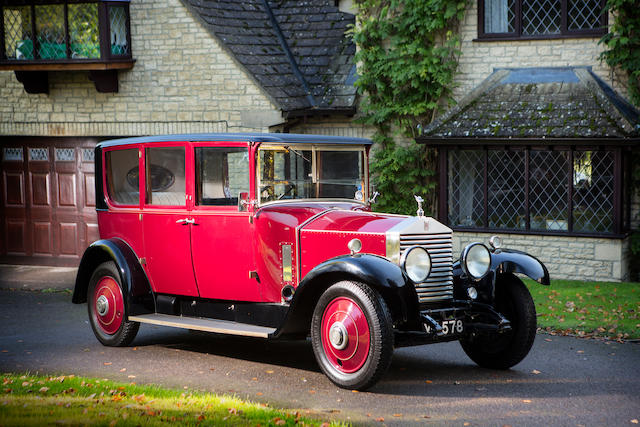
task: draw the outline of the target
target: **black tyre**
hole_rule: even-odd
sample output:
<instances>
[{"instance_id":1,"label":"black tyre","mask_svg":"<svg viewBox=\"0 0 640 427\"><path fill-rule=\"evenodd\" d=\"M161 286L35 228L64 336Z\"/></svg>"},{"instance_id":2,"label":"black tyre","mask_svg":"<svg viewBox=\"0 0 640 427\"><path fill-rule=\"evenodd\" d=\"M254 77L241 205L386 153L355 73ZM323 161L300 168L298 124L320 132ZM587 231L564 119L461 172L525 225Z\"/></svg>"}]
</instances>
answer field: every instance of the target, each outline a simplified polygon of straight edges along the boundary
<instances>
[{"instance_id":1,"label":"black tyre","mask_svg":"<svg viewBox=\"0 0 640 427\"><path fill-rule=\"evenodd\" d=\"M513 275L504 275L499 277L496 286L496 310L502 314L511 322L512 330L504 333L482 334L462 339L460 342L466 354L480 366L495 369L508 369L523 360L529 352L535 339L537 324L535 307L532 297L523 282Z\"/></svg>"},{"instance_id":2,"label":"black tyre","mask_svg":"<svg viewBox=\"0 0 640 427\"><path fill-rule=\"evenodd\" d=\"M124 297L120 278L115 262L109 261L99 265L93 273L90 280L87 293L89 318L94 334L103 345L110 346L125 346L131 343L139 330L139 323L127 321Z\"/></svg>"},{"instance_id":3,"label":"black tyre","mask_svg":"<svg viewBox=\"0 0 640 427\"><path fill-rule=\"evenodd\" d=\"M393 333L390 314L385 302L378 293L362 283L349 281L340 281L328 288L321 296L314 310L311 325L311 336L315 357L321 369L333 383L344 388L362 390L374 385L387 370L390 364L393 352Z\"/></svg>"}]
</instances>

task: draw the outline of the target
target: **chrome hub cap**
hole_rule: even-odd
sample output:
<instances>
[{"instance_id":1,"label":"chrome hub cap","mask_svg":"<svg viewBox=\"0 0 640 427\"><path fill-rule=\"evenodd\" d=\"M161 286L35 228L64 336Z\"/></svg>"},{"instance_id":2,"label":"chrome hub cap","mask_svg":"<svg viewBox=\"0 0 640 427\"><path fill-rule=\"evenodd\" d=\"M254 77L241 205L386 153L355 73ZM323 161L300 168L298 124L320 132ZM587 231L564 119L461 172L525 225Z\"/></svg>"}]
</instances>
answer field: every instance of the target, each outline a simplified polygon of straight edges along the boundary
<instances>
[{"instance_id":1,"label":"chrome hub cap","mask_svg":"<svg viewBox=\"0 0 640 427\"><path fill-rule=\"evenodd\" d=\"M99 315L103 316L108 313L109 309L109 305L108 300L104 295L102 295L97 299L96 304L96 309Z\"/></svg>"},{"instance_id":2,"label":"chrome hub cap","mask_svg":"<svg viewBox=\"0 0 640 427\"><path fill-rule=\"evenodd\" d=\"M348 334L345 326L340 322L335 322L331 327L329 333L329 340L332 346L337 350L341 350L347 347L348 343Z\"/></svg>"}]
</instances>

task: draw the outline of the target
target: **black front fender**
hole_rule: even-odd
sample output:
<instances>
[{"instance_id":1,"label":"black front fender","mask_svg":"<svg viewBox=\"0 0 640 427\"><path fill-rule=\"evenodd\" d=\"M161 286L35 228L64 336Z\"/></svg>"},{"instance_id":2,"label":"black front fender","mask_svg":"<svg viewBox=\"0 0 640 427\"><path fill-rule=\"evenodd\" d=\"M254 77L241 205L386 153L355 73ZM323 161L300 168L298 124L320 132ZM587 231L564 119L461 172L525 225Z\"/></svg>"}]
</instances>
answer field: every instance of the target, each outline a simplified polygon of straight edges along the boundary
<instances>
[{"instance_id":1,"label":"black front fender","mask_svg":"<svg viewBox=\"0 0 640 427\"><path fill-rule=\"evenodd\" d=\"M508 249L503 249L495 251L491 255L492 262L491 269L500 273L520 273L525 275L543 285L550 286L550 280L547 268L543 263L533 256L521 251Z\"/></svg>"},{"instance_id":2,"label":"black front fender","mask_svg":"<svg viewBox=\"0 0 640 427\"><path fill-rule=\"evenodd\" d=\"M321 263L308 273L301 282L295 292L283 325L276 331L275 336L292 335L302 335L308 333L311 317L316 303L323 292L334 283L341 280L353 280L361 282L371 287L381 294L391 312L394 322L414 322L419 321L419 311L418 300L415 288L399 267L382 257L369 254L361 254L353 256L347 255L337 257Z\"/></svg>"},{"instance_id":3,"label":"black front fender","mask_svg":"<svg viewBox=\"0 0 640 427\"><path fill-rule=\"evenodd\" d=\"M72 302L77 304L86 302L89 282L94 271L101 263L111 261L115 263L120 275L128 315L136 315L153 313L155 309L152 291L145 273L140 264L136 255L131 247L120 238L99 240L91 244L85 251L79 266L72 298Z\"/></svg>"}]
</instances>

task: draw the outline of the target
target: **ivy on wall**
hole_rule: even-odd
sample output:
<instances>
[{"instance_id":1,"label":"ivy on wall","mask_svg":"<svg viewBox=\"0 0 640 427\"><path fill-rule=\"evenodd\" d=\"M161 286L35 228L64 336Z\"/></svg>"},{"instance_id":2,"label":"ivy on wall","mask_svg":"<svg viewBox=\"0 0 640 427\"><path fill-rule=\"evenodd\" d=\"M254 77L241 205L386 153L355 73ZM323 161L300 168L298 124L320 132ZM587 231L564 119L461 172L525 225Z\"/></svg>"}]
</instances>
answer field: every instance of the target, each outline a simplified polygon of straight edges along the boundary
<instances>
[{"instance_id":1,"label":"ivy on wall","mask_svg":"<svg viewBox=\"0 0 640 427\"><path fill-rule=\"evenodd\" d=\"M363 97L361 106L362 122L376 127L374 138L378 148L374 153L371 168L377 191L381 193L376 209L403 214L415 214L416 206L412 194L422 195L426 200L425 212L433 213L435 205L435 153L414 142L399 144L393 140L397 133L412 140L420 134L422 125L431 122L441 102L452 103L452 90L460 53L460 42L457 27L466 10L467 0L356 0L359 11L353 37L359 49L356 55L359 76L356 86Z\"/></svg>"},{"instance_id":2,"label":"ivy on wall","mask_svg":"<svg viewBox=\"0 0 640 427\"><path fill-rule=\"evenodd\" d=\"M607 0L607 9L612 11L614 18L614 22L606 35L599 42L605 44L607 49L600 56L611 68L623 70L628 77L627 85L630 99L636 106L640 106L640 8L637 0Z\"/></svg>"}]
</instances>

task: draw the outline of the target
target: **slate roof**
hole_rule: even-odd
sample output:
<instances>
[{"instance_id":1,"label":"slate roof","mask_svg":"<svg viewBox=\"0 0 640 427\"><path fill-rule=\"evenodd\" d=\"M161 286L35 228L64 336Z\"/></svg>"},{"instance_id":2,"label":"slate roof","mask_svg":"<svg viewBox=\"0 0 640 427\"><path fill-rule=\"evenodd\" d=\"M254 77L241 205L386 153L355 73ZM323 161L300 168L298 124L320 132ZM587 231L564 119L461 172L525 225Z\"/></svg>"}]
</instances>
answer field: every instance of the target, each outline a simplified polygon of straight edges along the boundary
<instances>
[{"instance_id":1,"label":"slate roof","mask_svg":"<svg viewBox=\"0 0 640 427\"><path fill-rule=\"evenodd\" d=\"M423 140L455 138L459 139L486 138L559 138L563 139L584 138L636 138L640 136L640 123L638 112L619 96L587 67L565 68L501 69L494 72L455 107L424 129Z\"/></svg>"},{"instance_id":2,"label":"slate roof","mask_svg":"<svg viewBox=\"0 0 640 427\"><path fill-rule=\"evenodd\" d=\"M354 85L355 65L354 61L355 45L345 33L349 25L354 23L355 16L341 12L331 2L324 0L291 1L287 0L181 0L198 16L210 34L214 35L285 113L292 115L313 110L330 112L335 111L354 110L356 93Z\"/></svg>"}]
</instances>

